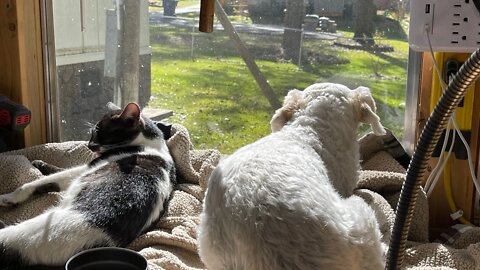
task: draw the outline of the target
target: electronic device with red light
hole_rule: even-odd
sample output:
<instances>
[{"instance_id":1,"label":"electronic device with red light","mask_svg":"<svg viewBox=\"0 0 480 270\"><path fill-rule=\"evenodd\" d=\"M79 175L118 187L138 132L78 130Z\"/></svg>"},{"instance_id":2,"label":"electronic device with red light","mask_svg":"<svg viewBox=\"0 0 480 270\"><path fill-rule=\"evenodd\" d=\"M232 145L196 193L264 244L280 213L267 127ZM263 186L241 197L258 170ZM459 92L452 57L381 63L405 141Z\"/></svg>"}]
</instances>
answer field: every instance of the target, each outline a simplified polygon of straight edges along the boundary
<instances>
[{"instance_id":1,"label":"electronic device with red light","mask_svg":"<svg viewBox=\"0 0 480 270\"><path fill-rule=\"evenodd\" d=\"M24 129L30 122L31 118L31 114L30 110L23 106L19 104L12 101L5 96L0 95L0 129L4 129L16 131L20 131Z\"/></svg>"}]
</instances>

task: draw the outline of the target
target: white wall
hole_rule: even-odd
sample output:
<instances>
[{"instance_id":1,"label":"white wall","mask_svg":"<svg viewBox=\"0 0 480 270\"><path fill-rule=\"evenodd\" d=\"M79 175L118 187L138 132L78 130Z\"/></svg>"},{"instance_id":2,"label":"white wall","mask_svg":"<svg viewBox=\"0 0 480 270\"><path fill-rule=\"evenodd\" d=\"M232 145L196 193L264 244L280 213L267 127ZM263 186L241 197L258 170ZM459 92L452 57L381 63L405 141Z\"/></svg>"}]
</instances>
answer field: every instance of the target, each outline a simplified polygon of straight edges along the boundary
<instances>
[{"instance_id":1,"label":"white wall","mask_svg":"<svg viewBox=\"0 0 480 270\"><path fill-rule=\"evenodd\" d=\"M54 26L55 43L57 60L57 65L62 65L100 60L104 60L104 54L106 23L106 9L114 9L114 0L53 0ZM140 54L150 54L148 0L141 0L140 13ZM82 18L80 2L83 2L83 32L81 21Z\"/></svg>"}]
</instances>

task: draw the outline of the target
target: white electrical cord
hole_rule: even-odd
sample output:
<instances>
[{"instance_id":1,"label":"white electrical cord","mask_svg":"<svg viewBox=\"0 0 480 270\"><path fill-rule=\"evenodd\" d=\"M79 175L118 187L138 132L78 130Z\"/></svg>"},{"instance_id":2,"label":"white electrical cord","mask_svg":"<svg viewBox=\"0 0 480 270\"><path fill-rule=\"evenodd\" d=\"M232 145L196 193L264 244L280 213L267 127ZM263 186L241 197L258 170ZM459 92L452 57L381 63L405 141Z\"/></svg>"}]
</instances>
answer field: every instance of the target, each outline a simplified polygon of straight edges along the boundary
<instances>
[{"instance_id":1,"label":"white electrical cord","mask_svg":"<svg viewBox=\"0 0 480 270\"><path fill-rule=\"evenodd\" d=\"M451 154L453 149L454 143L452 143L451 144L446 156L443 154L445 151L447 144L448 144L449 136L451 128L450 129L451 124L451 120L450 120L447 127L446 133L440 154L437 164L428 177L424 188L427 194L427 197L431 197L430 196L433 191L436 185ZM453 142L455 141L456 132L453 132L452 141Z\"/></svg>"},{"instance_id":2,"label":"white electrical cord","mask_svg":"<svg viewBox=\"0 0 480 270\"><path fill-rule=\"evenodd\" d=\"M437 164L428 177L424 188L429 198L431 194L438 181L439 178L442 173L447 161L450 156L451 152L452 152L454 143L451 144L446 157L444 155L445 150L449 139L451 122L454 118L453 114L447 125L447 129L445 133L445 137ZM430 29L426 24L425 30L429 44L430 52L431 57L438 77L441 78L439 68L434 55L432 46L431 46L429 33ZM444 88L443 81L440 79L441 87L444 92ZM452 142L454 142L456 131L453 134Z\"/></svg>"},{"instance_id":3,"label":"white electrical cord","mask_svg":"<svg viewBox=\"0 0 480 270\"><path fill-rule=\"evenodd\" d=\"M459 136L465 147L467 154L468 163L470 171L471 176L475 186L478 194L480 195L480 184L478 181L478 180L475 175L474 168L470 147L467 142L463 135L459 130L456 121L453 121L454 126Z\"/></svg>"},{"instance_id":4,"label":"white electrical cord","mask_svg":"<svg viewBox=\"0 0 480 270\"><path fill-rule=\"evenodd\" d=\"M453 149L455 139L455 135L458 134L466 150L467 154L468 163L471 176L475 186L477 192L480 196L480 184L477 179L475 175L472 157L471 154L470 147L466 141L457 124L455 118L455 113L453 113L448 123L444 142L442 147L442 151L437 165L432 172L428 178L426 183L425 188L427 192L427 196L430 196L444 168ZM443 80L437 63L434 55L429 33L429 26L425 24L425 30L432 60L434 65L435 70L439 79L442 90L442 92L445 92L446 86ZM454 128L452 142L446 157L443 159L443 151L445 150L449 135L450 131L450 125L453 124Z\"/></svg>"}]
</instances>

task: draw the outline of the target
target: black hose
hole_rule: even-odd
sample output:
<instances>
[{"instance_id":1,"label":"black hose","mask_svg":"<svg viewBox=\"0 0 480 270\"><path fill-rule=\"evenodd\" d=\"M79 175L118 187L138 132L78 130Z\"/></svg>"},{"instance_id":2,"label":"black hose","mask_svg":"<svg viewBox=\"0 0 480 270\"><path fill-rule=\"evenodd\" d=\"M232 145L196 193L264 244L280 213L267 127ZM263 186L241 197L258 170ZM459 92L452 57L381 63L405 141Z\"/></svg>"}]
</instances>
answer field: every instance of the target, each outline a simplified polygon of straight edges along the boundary
<instances>
[{"instance_id":1,"label":"black hose","mask_svg":"<svg viewBox=\"0 0 480 270\"><path fill-rule=\"evenodd\" d=\"M398 204L396 210L396 215L388 252L387 259L386 269L390 270L401 268L406 247L406 243L415 205L419 191L421 187L421 182L426 172L427 162L430 158L434 148L438 141L449 119L470 86L476 81L480 74L480 49L477 49L462 66L448 86L446 90L440 98L428 120L422 132L411 161L407 171L406 179L402 187Z\"/></svg>"},{"instance_id":2,"label":"black hose","mask_svg":"<svg viewBox=\"0 0 480 270\"><path fill-rule=\"evenodd\" d=\"M473 0L473 2L478 11L480 11L480 0Z\"/></svg>"}]
</instances>

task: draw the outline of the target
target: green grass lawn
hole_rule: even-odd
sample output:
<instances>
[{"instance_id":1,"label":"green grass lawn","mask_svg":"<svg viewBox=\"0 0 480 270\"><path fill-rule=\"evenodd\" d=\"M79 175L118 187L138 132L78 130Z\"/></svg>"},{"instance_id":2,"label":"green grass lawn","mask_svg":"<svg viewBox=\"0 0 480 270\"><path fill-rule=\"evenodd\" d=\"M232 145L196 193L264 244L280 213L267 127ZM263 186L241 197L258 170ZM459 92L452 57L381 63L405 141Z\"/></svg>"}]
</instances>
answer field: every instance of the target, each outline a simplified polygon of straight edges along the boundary
<instances>
[{"instance_id":1,"label":"green grass lawn","mask_svg":"<svg viewBox=\"0 0 480 270\"><path fill-rule=\"evenodd\" d=\"M192 28L185 28L169 26L151 26L152 63L152 99L148 106L174 110L174 116L167 121L182 124L188 128L196 148L217 148L223 153L230 153L242 146L254 141L270 132L269 122L273 111L229 39L221 30L210 34L192 32ZM315 82L332 82L341 83L353 88L361 85L370 87L378 106L378 112L385 126L392 129L400 138L402 134L405 92L408 45L407 41L399 39L379 40L379 44L392 46L395 52L377 53L360 50L350 50L332 45L332 41L322 41L306 38L302 47L304 59L300 68L296 65L282 60L279 56L281 36L265 36L241 34L241 36L256 59L259 66L280 100L292 88L302 89ZM363 132L368 131L368 127L362 127Z\"/></svg>"}]
</instances>

